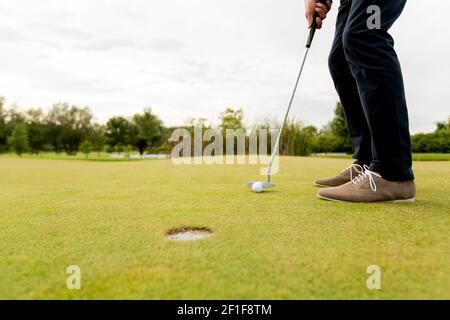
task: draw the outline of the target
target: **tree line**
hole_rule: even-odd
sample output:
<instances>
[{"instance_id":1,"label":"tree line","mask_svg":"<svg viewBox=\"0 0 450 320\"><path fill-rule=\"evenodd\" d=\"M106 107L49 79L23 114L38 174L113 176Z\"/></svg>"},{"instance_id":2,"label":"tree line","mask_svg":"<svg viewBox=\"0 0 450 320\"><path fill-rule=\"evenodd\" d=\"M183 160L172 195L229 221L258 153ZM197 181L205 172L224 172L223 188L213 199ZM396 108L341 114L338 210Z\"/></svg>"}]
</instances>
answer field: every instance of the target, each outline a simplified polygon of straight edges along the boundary
<instances>
[{"instance_id":1,"label":"tree line","mask_svg":"<svg viewBox=\"0 0 450 320\"><path fill-rule=\"evenodd\" d=\"M148 109L129 118L119 116L110 118L105 125L95 123L93 114L89 108L70 105L66 103L54 104L49 111L45 112L39 108L31 109L21 112L15 107L5 108L5 99L0 97L0 152L13 151L19 154L26 152L35 153L52 151L57 153L64 152L70 155L74 155L82 149L87 149L98 152L123 152L127 150L137 150L142 154L147 151L152 152L158 152L163 145L168 133L161 120Z\"/></svg>"},{"instance_id":2,"label":"tree line","mask_svg":"<svg viewBox=\"0 0 450 320\"><path fill-rule=\"evenodd\" d=\"M42 152L64 152L71 156L81 152L88 154L92 152L125 153L138 152L142 155L146 153L170 153L173 144L170 140L171 133L179 127L166 127L158 116L152 113L151 108L146 108L142 112L129 117L118 116L112 117L104 124L97 123L92 112L89 108L60 103L54 105L46 112L39 108L33 108L21 111L15 106L5 108L5 99L0 97L0 152L13 151L20 155L27 152L36 154ZM353 149L346 127L344 114L341 104L337 103L334 117L327 125L320 129L293 119L289 120L283 133L280 146L280 154L302 156L314 153L330 153L334 152L351 153ZM413 147L413 152L430 153L450 153L450 120L446 123L439 123L435 132L428 134L419 134L412 137ZM228 108L220 116L218 130L241 129L247 132L252 130L261 129L279 128L280 124L272 120L267 120L250 127L245 126L243 110ZM203 119L192 119L183 127L193 134L194 126L200 126L206 129L212 127ZM267 149L270 151L271 142L269 138Z\"/></svg>"}]
</instances>

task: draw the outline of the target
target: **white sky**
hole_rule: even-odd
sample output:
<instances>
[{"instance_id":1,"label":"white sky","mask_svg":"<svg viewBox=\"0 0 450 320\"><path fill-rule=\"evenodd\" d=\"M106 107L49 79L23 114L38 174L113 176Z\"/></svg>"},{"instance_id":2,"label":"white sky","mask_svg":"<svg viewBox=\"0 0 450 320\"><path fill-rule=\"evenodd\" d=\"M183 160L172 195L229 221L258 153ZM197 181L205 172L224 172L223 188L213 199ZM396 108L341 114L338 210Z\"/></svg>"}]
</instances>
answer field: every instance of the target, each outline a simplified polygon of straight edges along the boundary
<instances>
[{"instance_id":1,"label":"white sky","mask_svg":"<svg viewBox=\"0 0 450 320\"><path fill-rule=\"evenodd\" d=\"M307 34L302 0L75 0L3 0L0 4L0 96L6 97L8 104L16 103L21 107L50 107L53 103L66 101L81 106L89 106L101 123L113 115L131 115L150 105L167 125L181 124L190 117L204 117L214 122L226 106L244 108L248 124L267 118L282 118L295 79ZM448 18L450 3L445 1L434 7L430 13L430 0L409 0L403 15L392 30L404 72L412 132L433 131L437 121L446 120L450 114L449 64L450 50L450 22ZM317 34L292 114L307 123L321 126L331 119L337 97L327 68L327 58L333 36L338 0L335 5L324 29Z\"/></svg>"}]
</instances>

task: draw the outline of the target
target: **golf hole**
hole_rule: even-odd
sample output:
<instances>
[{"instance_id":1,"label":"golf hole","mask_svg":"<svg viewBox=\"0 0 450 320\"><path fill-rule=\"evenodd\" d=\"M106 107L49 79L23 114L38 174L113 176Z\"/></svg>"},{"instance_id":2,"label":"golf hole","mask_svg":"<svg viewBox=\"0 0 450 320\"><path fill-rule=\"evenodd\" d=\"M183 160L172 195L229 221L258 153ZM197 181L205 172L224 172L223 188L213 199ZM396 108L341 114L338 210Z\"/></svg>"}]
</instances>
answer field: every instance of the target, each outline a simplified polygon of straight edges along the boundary
<instances>
[{"instance_id":1,"label":"golf hole","mask_svg":"<svg viewBox=\"0 0 450 320\"><path fill-rule=\"evenodd\" d=\"M209 228L205 227L180 227L178 228L170 229L166 234L167 238L172 241L195 241L204 239L210 237L215 233Z\"/></svg>"}]
</instances>

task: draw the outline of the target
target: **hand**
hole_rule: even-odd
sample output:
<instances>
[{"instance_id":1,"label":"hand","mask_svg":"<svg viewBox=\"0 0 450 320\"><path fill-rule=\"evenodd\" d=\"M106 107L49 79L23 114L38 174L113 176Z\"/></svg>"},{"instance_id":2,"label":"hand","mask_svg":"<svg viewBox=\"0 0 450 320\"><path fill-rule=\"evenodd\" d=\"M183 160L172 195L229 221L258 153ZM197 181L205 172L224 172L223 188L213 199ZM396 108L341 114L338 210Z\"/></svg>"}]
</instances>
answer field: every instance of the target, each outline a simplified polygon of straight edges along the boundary
<instances>
[{"instance_id":1,"label":"hand","mask_svg":"<svg viewBox=\"0 0 450 320\"><path fill-rule=\"evenodd\" d=\"M319 17L316 18L317 29L321 29L322 27L323 20L327 18L327 14L331 9L333 1L331 0L327 0L327 5L321 4L323 3L318 2L318 0L305 0L305 14L310 28L313 24L314 14L317 13Z\"/></svg>"}]
</instances>

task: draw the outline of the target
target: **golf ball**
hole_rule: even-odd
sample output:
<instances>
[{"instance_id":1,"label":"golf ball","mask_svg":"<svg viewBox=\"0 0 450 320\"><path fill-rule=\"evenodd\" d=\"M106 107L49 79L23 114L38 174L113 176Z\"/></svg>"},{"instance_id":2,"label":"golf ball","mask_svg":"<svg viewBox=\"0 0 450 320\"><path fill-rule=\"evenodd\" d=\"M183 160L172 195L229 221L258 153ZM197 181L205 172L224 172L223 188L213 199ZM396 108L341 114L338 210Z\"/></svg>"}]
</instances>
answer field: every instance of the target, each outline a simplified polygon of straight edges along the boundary
<instances>
[{"instance_id":1,"label":"golf ball","mask_svg":"<svg viewBox=\"0 0 450 320\"><path fill-rule=\"evenodd\" d=\"M254 183L252 187L252 191L256 193L261 193L265 190L264 189L263 183L259 182L255 182L257 183Z\"/></svg>"}]
</instances>

